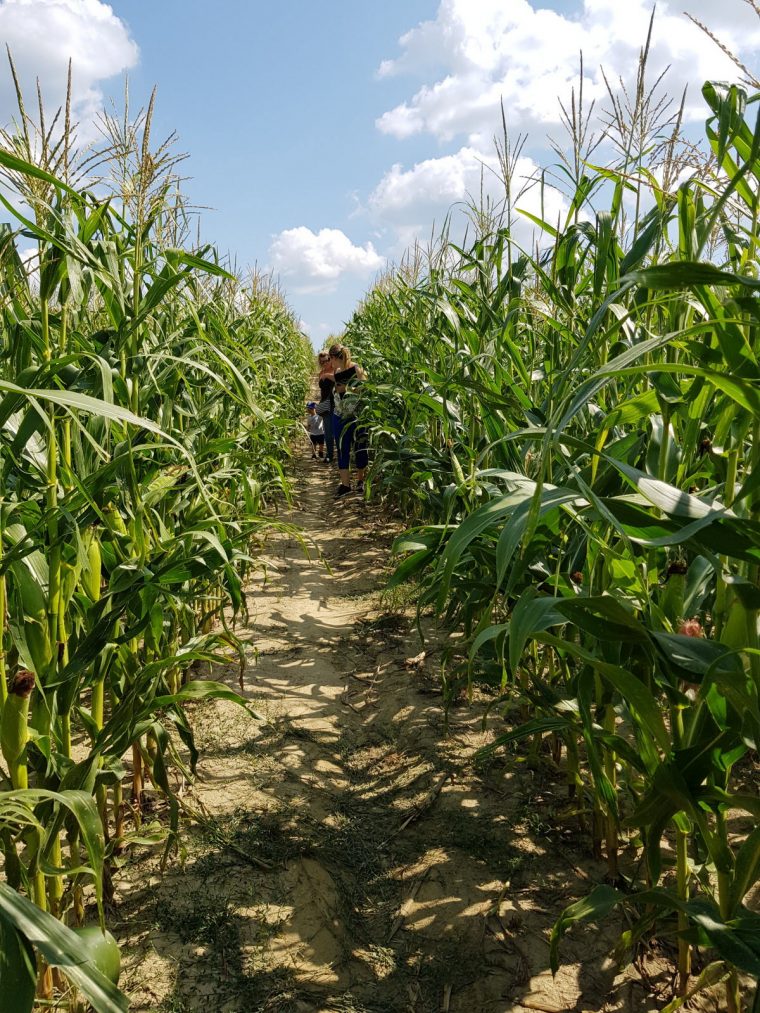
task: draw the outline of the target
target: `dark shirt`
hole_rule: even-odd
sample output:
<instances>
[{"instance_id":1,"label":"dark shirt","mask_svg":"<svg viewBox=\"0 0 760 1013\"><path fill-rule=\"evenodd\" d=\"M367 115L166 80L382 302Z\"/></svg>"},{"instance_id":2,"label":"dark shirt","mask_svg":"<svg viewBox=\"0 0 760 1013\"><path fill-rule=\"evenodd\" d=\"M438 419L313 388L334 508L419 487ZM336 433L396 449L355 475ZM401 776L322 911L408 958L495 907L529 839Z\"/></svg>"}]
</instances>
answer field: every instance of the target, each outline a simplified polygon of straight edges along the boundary
<instances>
[{"instance_id":1,"label":"dark shirt","mask_svg":"<svg viewBox=\"0 0 760 1013\"><path fill-rule=\"evenodd\" d=\"M345 369L338 371L334 374L334 377L336 384L347 384L356 377L357 370L355 365Z\"/></svg>"},{"instance_id":2,"label":"dark shirt","mask_svg":"<svg viewBox=\"0 0 760 1013\"><path fill-rule=\"evenodd\" d=\"M332 376L324 376L319 379L320 399L322 401L329 401L331 411L334 405L334 389L335 385Z\"/></svg>"}]
</instances>

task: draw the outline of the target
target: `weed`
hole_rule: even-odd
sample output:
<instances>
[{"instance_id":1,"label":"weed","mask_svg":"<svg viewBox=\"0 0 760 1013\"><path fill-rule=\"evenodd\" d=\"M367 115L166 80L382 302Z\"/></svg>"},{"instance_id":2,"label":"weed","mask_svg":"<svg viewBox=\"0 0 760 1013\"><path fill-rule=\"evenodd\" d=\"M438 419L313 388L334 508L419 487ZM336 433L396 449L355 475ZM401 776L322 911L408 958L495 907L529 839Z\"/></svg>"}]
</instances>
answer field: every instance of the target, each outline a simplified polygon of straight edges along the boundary
<instances>
[{"instance_id":1,"label":"weed","mask_svg":"<svg viewBox=\"0 0 760 1013\"><path fill-rule=\"evenodd\" d=\"M483 862L494 872L503 878L511 880L523 869L527 856L508 842L507 838L508 832L505 823L496 823L491 818L467 811L460 811L450 815L442 827L439 839L443 842L464 852L474 860Z\"/></svg>"},{"instance_id":2,"label":"weed","mask_svg":"<svg viewBox=\"0 0 760 1013\"><path fill-rule=\"evenodd\" d=\"M234 924L234 908L229 899L218 897L199 897L195 895L191 904L176 904L169 902L156 907L156 925L163 932L175 932L183 942L194 942L208 946L215 950L223 950L237 942L237 934Z\"/></svg>"},{"instance_id":3,"label":"weed","mask_svg":"<svg viewBox=\"0 0 760 1013\"><path fill-rule=\"evenodd\" d=\"M308 851L308 846L293 816L283 808L272 808L259 814L238 807L233 813L217 817L211 817L202 824L202 832L206 842L222 849L229 849L244 861L248 854L254 863L257 858L268 862L283 863Z\"/></svg>"},{"instance_id":4,"label":"weed","mask_svg":"<svg viewBox=\"0 0 760 1013\"><path fill-rule=\"evenodd\" d=\"M350 992L346 992L342 996L334 998L328 1000L324 1008L327 1013L359 1013L377 1013L377 1007L371 1008L362 1003Z\"/></svg>"},{"instance_id":5,"label":"weed","mask_svg":"<svg viewBox=\"0 0 760 1013\"><path fill-rule=\"evenodd\" d=\"M156 1013L191 1013L183 998L178 994L176 984L175 987L170 995L163 999L157 1008Z\"/></svg>"}]
</instances>

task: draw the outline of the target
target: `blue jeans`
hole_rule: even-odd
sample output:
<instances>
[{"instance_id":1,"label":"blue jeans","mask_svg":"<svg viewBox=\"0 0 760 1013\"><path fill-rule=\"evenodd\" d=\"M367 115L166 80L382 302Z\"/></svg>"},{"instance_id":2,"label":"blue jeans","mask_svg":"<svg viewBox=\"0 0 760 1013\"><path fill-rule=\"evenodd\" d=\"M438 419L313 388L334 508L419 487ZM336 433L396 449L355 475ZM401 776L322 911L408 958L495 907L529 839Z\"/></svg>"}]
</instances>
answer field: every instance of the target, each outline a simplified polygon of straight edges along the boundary
<instances>
[{"instance_id":1,"label":"blue jeans","mask_svg":"<svg viewBox=\"0 0 760 1013\"><path fill-rule=\"evenodd\" d=\"M368 462L367 435L365 430L358 428L356 419L345 420L340 416L333 414L333 433L338 453L338 468L347 470L350 466L351 449L353 444L356 469L366 469Z\"/></svg>"},{"instance_id":2,"label":"blue jeans","mask_svg":"<svg viewBox=\"0 0 760 1013\"><path fill-rule=\"evenodd\" d=\"M332 412L320 416L323 421L324 432L326 443L326 457L331 460L334 455L334 439L333 416Z\"/></svg>"}]
</instances>

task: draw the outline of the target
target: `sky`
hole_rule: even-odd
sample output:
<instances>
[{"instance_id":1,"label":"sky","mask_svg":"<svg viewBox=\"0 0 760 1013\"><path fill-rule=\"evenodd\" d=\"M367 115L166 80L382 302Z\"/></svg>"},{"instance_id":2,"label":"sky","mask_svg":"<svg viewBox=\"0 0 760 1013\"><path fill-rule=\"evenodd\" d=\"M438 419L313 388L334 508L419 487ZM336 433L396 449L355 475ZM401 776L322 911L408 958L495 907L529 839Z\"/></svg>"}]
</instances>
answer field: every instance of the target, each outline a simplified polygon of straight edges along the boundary
<instances>
[{"instance_id":1,"label":"sky","mask_svg":"<svg viewBox=\"0 0 760 1013\"><path fill-rule=\"evenodd\" d=\"M602 66L611 82L632 82L652 7L651 0L388 0L382 4L345 0L113 0L0 0L0 38L11 46L25 92L31 92L37 75L50 108L63 99L67 61L72 58L76 114L83 139L96 136L97 111L113 102L119 107L127 74L132 105L139 108L157 86L154 138L178 132L177 150L190 155L182 165L188 197L201 211L201 238L214 243L240 270L252 265L275 274L304 329L317 346L341 329L359 300L389 263L397 263L414 240L425 242L450 209L481 190L499 193L493 138L499 131L503 103L511 135L527 134L517 174L527 179L553 158L546 137L561 137L559 95L566 103L584 53L584 93L601 110L606 103ZM757 64L760 18L747 0L658 0L650 64L652 79L668 66L667 89L677 95L688 85L687 120L695 130L705 114L699 91L705 78L736 79L737 73L720 49L681 13L688 10L747 62ZM0 71L0 119L7 125L13 112L11 75ZM544 193L544 213L556 216L565 204L561 193ZM525 192L520 204L535 214L539 209L537 187Z\"/></svg>"}]
</instances>

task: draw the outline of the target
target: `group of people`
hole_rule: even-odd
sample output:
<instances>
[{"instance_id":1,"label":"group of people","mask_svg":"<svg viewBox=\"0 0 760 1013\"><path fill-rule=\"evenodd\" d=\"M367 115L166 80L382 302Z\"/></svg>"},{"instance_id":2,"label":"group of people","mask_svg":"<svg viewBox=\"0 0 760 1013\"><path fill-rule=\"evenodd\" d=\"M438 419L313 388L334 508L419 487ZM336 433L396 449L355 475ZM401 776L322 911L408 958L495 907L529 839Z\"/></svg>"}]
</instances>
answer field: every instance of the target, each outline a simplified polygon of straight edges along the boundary
<instances>
[{"instance_id":1,"label":"group of people","mask_svg":"<svg viewBox=\"0 0 760 1013\"><path fill-rule=\"evenodd\" d=\"M318 459L329 465L337 459L339 482L335 495L336 499L349 495L354 489L351 484L350 475L351 458L353 453L356 475L356 491L363 494L365 474L368 462L367 435L358 420L360 405L360 386L365 377L363 369L351 360L349 349L344 345L337 343L318 353L318 366L319 402L308 401L305 428L310 438L313 459Z\"/></svg>"}]
</instances>

